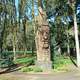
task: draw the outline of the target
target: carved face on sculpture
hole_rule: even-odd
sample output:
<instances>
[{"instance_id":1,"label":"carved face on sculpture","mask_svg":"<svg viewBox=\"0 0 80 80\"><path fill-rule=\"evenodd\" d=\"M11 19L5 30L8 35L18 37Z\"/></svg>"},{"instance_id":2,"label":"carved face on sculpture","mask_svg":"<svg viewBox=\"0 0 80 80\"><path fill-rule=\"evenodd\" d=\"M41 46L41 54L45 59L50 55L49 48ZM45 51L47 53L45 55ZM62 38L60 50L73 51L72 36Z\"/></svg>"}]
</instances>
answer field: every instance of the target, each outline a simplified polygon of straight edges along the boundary
<instances>
[{"instance_id":1,"label":"carved face on sculpture","mask_svg":"<svg viewBox=\"0 0 80 80\"><path fill-rule=\"evenodd\" d=\"M43 25L45 26L42 26L40 31L41 35L41 41L44 49L50 48L49 47L49 29L47 25Z\"/></svg>"}]
</instances>

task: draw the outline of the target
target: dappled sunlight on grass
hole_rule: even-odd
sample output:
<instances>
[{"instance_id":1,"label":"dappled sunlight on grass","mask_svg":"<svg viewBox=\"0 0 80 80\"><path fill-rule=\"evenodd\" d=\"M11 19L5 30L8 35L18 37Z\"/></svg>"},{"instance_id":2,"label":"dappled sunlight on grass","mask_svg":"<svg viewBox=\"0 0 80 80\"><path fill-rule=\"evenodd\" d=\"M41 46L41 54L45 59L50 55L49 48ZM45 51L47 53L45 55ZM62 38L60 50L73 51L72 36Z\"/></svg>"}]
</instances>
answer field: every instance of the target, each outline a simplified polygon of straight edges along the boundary
<instances>
[{"instance_id":1,"label":"dappled sunlight on grass","mask_svg":"<svg viewBox=\"0 0 80 80\"><path fill-rule=\"evenodd\" d=\"M63 56L59 56L61 57L56 57L53 64L54 70L55 72L62 71L70 71L71 67L70 69L70 65L73 65L74 67L73 63L69 57L64 58Z\"/></svg>"}]
</instances>

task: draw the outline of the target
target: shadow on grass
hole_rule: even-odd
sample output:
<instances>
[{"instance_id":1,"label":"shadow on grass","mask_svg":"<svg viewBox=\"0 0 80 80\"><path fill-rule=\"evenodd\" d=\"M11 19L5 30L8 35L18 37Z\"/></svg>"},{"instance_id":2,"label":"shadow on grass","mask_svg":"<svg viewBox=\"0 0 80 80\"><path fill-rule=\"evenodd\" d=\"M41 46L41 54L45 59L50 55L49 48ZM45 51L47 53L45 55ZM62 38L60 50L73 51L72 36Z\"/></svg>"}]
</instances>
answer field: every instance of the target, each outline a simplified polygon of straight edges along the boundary
<instances>
[{"instance_id":1,"label":"shadow on grass","mask_svg":"<svg viewBox=\"0 0 80 80\"><path fill-rule=\"evenodd\" d=\"M70 59L75 66L78 67L77 64L71 56L70 57L69 55Z\"/></svg>"},{"instance_id":2,"label":"shadow on grass","mask_svg":"<svg viewBox=\"0 0 80 80\"><path fill-rule=\"evenodd\" d=\"M19 70L22 69L18 67L20 66L14 65L7 68L3 68L1 72L0 70L0 74L4 74L14 72Z\"/></svg>"}]
</instances>

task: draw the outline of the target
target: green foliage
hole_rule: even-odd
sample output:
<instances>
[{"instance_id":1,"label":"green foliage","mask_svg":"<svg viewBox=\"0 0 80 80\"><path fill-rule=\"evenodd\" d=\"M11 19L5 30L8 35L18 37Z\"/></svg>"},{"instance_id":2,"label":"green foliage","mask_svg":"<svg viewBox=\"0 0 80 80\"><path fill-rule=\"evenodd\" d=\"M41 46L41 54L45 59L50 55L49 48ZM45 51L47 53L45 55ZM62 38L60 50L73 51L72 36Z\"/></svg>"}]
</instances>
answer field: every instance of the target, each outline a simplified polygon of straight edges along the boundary
<instances>
[{"instance_id":1,"label":"green foliage","mask_svg":"<svg viewBox=\"0 0 80 80\"><path fill-rule=\"evenodd\" d=\"M32 51L24 51L24 50L32 50L36 48L35 45L35 33L34 35L35 30L34 29L35 24L34 20L32 25L32 21L29 21L29 18L31 18L32 12L29 15L25 13L28 13L28 9L34 12L33 16L35 14L34 8L35 7L31 6L35 4L32 4L32 0L21 0L17 1L19 2L18 8L17 10L15 4L14 0L2 0L0 3L0 23L1 21L0 28L0 50L3 51L1 54L5 59L0 61L0 65L2 65L2 67L6 66L10 66L8 65L13 64L11 63L13 62L8 59L11 58L15 57L13 51L10 51L14 49L12 48L15 47L16 53L17 54L24 54L30 53L31 55ZM54 53L51 57L54 58L54 64L53 62L54 68L55 69L63 68L62 67L63 65L67 65L72 63L71 62L68 57L67 59L62 57L60 57L56 58L54 56L58 51L59 46L60 48L67 47L67 45L68 43L70 47L70 48L75 47L74 42L74 36L71 35L71 37L69 36L71 31L68 32L68 29L65 27L69 26L69 22L67 18L67 16L72 16L73 11L72 10L68 5L67 2L67 0L44 0L43 3L44 6L43 6L47 14L48 19L49 18L53 16L54 16L54 23L52 22L53 23L51 29L50 34L51 32L51 52ZM21 58L23 59L18 59L14 62L17 64L25 64L27 65L34 64L34 62L35 58ZM41 69L35 68L34 70L35 72ZM16 15L18 11L19 15L16 16ZM69 33L68 38L67 36L67 32ZM63 24L64 21L66 24L67 25ZM70 23L70 29L72 25ZM80 2L77 2L77 6L78 4ZM4 51L4 50L8 50L9 51ZM16 50L20 50L21 51L18 51ZM38 5L37 2L36 5ZM68 41L68 39L69 40L69 44ZM19 16L19 21L18 19ZM80 32L80 27L79 30ZM35 3L34 1L33 3ZM63 51L62 52L63 54Z\"/></svg>"},{"instance_id":2,"label":"green foliage","mask_svg":"<svg viewBox=\"0 0 80 80\"><path fill-rule=\"evenodd\" d=\"M40 67L36 67L32 70L35 72L43 72L43 71Z\"/></svg>"},{"instance_id":3,"label":"green foliage","mask_svg":"<svg viewBox=\"0 0 80 80\"><path fill-rule=\"evenodd\" d=\"M66 58L62 56L59 56L55 57L53 64L54 70L57 71L67 71L68 70L68 66L72 64L72 63L69 57L66 57Z\"/></svg>"},{"instance_id":4,"label":"green foliage","mask_svg":"<svg viewBox=\"0 0 80 80\"><path fill-rule=\"evenodd\" d=\"M12 61L13 57L13 56L11 52L10 53L8 52L2 52L1 55L0 63L0 67L3 68L8 67L14 65L13 60Z\"/></svg>"},{"instance_id":5,"label":"green foliage","mask_svg":"<svg viewBox=\"0 0 80 80\"><path fill-rule=\"evenodd\" d=\"M0 68L6 68L11 66L14 65L13 61L8 59L4 59L0 61Z\"/></svg>"},{"instance_id":6,"label":"green foliage","mask_svg":"<svg viewBox=\"0 0 80 80\"><path fill-rule=\"evenodd\" d=\"M33 69L28 67L24 67L19 71L24 72L28 72L33 71Z\"/></svg>"},{"instance_id":7,"label":"green foliage","mask_svg":"<svg viewBox=\"0 0 80 80\"><path fill-rule=\"evenodd\" d=\"M31 51L15 51L17 55L18 54L23 54L21 53L31 54L33 52ZM13 54L15 52L11 51L5 51L1 53L9 55L7 54Z\"/></svg>"},{"instance_id":8,"label":"green foliage","mask_svg":"<svg viewBox=\"0 0 80 80\"><path fill-rule=\"evenodd\" d=\"M19 64L23 64L27 65L34 64L35 58L33 57L31 58L25 58L15 59L17 60L13 63Z\"/></svg>"},{"instance_id":9,"label":"green foliage","mask_svg":"<svg viewBox=\"0 0 80 80\"><path fill-rule=\"evenodd\" d=\"M20 72L21 71L22 72L43 72L43 71L40 67L32 66L28 66L30 67L25 67L21 68Z\"/></svg>"}]
</instances>

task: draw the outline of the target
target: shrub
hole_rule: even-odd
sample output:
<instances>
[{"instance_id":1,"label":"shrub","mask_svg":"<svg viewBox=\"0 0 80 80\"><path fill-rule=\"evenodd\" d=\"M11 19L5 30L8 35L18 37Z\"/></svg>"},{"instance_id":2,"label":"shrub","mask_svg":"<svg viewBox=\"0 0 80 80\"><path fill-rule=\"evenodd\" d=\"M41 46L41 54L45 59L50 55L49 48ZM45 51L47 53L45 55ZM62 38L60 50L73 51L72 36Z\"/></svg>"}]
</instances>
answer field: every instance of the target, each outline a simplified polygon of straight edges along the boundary
<instances>
[{"instance_id":1,"label":"shrub","mask_svg":"<svg viewBox=\"0 0 80 80\"><path fill-rule=\"evenodd\" d=\"M40 67L36 67L32 70L35 72L43 72L43 71Z\"/></svg>"},{"instance_id":2,"label":"shrub","mask_svg":"<svg viewBox=\"0 0 80 80\"><path fill-rule=\"evenodd\" d=\"M24 72L28 72L33 71L33 69L28 67L24 67L19 71Z\"/></svg>"},{"instance_id":3,"label":"shrub","mask_svg":"<svg viewBox=\"0 0 80 80\"><path fill-rule=\"evenodd\" d=\"M30 67L25 67L21 68L21 70L19 71L24 72L42 72L44 71L40 68L35 66L28 66Z\"/></svg>"},{"instance_id":4,"label":"shrub","mask_svg":"<svg viewBox=\"0 0 80 80\"><path fill-rule=\"evenodd\" d=\"M72 64L72 63L69 57L65 58L62 56L58 56L60 57L56 57L53 63L54 70L59 71L67 71L68 69L68 65Z\"/></svg>"},{"instance_id":5,"label":"shrub","mask_svg":"<svg viewBox=\"0 0 80 80\"><path fill-rule=\"evenodd\" d=\"M22 64L20 65L25 64L27 65L27 66L31 64L34 64L35 58L33 57L31 58L26 58L16 59L15 63L18 64Z\"/></svg>"}]
</instances>

